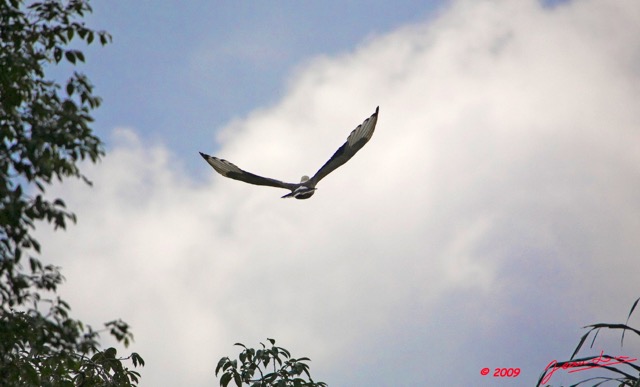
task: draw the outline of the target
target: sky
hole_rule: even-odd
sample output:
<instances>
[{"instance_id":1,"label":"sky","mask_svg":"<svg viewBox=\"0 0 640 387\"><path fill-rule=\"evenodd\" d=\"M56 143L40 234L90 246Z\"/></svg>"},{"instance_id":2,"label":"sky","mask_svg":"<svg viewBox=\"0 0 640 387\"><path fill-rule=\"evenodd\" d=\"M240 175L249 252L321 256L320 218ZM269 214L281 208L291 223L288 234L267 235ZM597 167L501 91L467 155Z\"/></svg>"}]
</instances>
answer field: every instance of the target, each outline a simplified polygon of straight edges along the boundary
<instances>
[{"instance_id":1,"label":"sky","mask_svg":"<svg viewBox=\"0 0 640 387\"><path fill-rule=\"evenodd\" d=\"M88 24L113 34L113 45L87 48L85 71L105 101L95 115L95 130L106 142L107 155L96 165L82 165L94 187L71 181L51 187L49 195L64 199L79 221L62 233L42 226L39 231L45 261L60 265L67 280L59 292L71 305L74 316L96 327L117 317L130 323L136 341L120 353L138 352L145 360L141 386L217 386L213 371L220 357L238 355L237 341L253 347L271 337L297 357L308 356L313 377L332 386L533 386L549 362L567 360L589 323L623 323L640 290L636 276L640 268L640 170L640 3L634 0L534 1L464 0L442 2L284 2L275 8L271 2L235 3L148 1L95 2ZM381 110L374 138L348 163L324 179L311 200L281 200L284 190L249 185L221 177L200 158L199 151L222 157L253 173L293 182L314 173L378 105ZM583 355L640 356L640 340L628 334L621 348L619 334L603 331ZM553 385L575 382L594 374L558 371L549 382ZM516 378L493 377L495 368L520 368ZM629 325L640 326L636 311Z\"/></svg>"}]
</instances>

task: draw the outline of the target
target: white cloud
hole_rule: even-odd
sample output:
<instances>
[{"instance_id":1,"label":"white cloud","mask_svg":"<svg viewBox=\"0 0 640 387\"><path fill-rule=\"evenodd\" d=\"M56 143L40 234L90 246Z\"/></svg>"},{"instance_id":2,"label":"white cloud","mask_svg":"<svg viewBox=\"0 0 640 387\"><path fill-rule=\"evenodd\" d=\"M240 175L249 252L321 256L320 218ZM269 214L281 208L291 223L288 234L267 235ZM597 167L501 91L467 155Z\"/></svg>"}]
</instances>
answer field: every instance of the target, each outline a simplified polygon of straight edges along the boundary
<instances>
[{"instance_id":1,"label":"white cloud","mask_svg":"<svg viewBox=\"0 0 640 387\"><path fill-rule=\"evenodd\" d=\"M116 130L116 144L101 164L85 168L95 187L67 184L55 189L79 215L78 225L63 233L42 236L45 252L63 265L68 282L62 289L78 317L98 323L119 316L132 324L136 338L135 348L146 360L142 385L212 385L214 363L222 356L235 354L234 341L252 345L270 336L299 356L311 356L313 375L334 385L480 385L496 381L478 374L482 367L521 367L518 384L533 384L548 361L570 354L580 334L578 328L591 322L623 320L637 292L640 216L639 193L640 47L639 2L581 1L543 10L535 1L456 1L430 24L410 26L367 41L347 55L312 59L292 79L283 101L231 124L220 134L217 155L255 173L291 181L316 171L355 127L380 104L380 118L374 139L346 165L322 181L316 195L308 201L279 200L283 192L224 179L212 170L205 183L184 174L180 162L215 146L195 143L192 154L176 155L161 144L141 144L133 130ZM607 347L615 356L626 349Z\"/></svg>"}]
</instances>

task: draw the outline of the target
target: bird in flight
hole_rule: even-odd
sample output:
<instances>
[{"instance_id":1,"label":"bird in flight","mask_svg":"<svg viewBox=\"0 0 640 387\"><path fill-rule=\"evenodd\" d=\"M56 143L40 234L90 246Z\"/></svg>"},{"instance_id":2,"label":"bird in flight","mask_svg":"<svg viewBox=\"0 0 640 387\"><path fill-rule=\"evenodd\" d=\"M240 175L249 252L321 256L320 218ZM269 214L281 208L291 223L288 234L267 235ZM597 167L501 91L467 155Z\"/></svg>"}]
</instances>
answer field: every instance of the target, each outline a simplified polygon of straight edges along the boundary
<instances>
[{"instance_id":1,"label":"bird in flight","mask_svg":"<svg viewBox=\"0 0 640 387\"><path fill-rule=\"evenodd\" d=\"M217 158L200 152L200 154L217 172L226 177L251 184L268 186L287 189L292 191L281 198L309 199L315 192L316 186L319 181L353 157L372 137L377 121L379 108L378 106L373 114L351 132L347 140L333 155L316 173L313 177L302 176L300 183L289 183L274 179L259 176L243 170L230 162L223 159Z\"/></svg>"}]
</instances>

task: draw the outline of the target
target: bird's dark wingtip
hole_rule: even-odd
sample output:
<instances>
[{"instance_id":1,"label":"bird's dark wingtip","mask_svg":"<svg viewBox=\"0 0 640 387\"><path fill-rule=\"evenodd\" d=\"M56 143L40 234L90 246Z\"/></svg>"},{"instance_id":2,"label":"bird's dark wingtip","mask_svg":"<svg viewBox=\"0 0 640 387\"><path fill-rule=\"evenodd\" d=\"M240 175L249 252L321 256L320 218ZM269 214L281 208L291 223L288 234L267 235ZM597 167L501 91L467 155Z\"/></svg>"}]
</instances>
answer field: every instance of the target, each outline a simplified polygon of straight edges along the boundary
<instances>
[{"instance_id":1,"label":"bird's dark wingtip","mask_svg":"<svg viewBox=\"0 0 640 387\"><path fill-rule=\"evenodd\" d=\"M377 105L376 110L374 114L376 114L377 115L379 111L379 105L378 107Z\"/></svg>"},{"instance_id":2,"label":"bird's dark wingtip","mask_svg":"<svg viewBox=\"0 0 640 387\"><path fill-rule=\"evenodd\" d=\"M202 152L199 152L199 153L205 160L210 157L210 156Z\"/></svg>"}]
</instances>

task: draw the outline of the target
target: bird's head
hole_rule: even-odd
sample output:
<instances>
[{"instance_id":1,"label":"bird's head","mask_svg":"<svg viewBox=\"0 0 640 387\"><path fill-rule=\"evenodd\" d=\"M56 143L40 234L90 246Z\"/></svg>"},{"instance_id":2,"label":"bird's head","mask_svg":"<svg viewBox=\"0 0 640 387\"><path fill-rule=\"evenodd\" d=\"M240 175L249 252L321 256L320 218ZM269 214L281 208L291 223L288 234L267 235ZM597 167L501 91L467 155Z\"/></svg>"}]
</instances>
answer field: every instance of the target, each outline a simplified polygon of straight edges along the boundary
<instances>
[{"instance_id":1,"label":"bird's head","mask_svg":"<svg viewBox=\"0 0 640 387\"><path fill-rule=\"evenodd\" d=\"M307 182L309 179L310 178L306 175L305 175L301 177L301 181L300 182L301 184Z\"/></svg>"}]
</instances>

